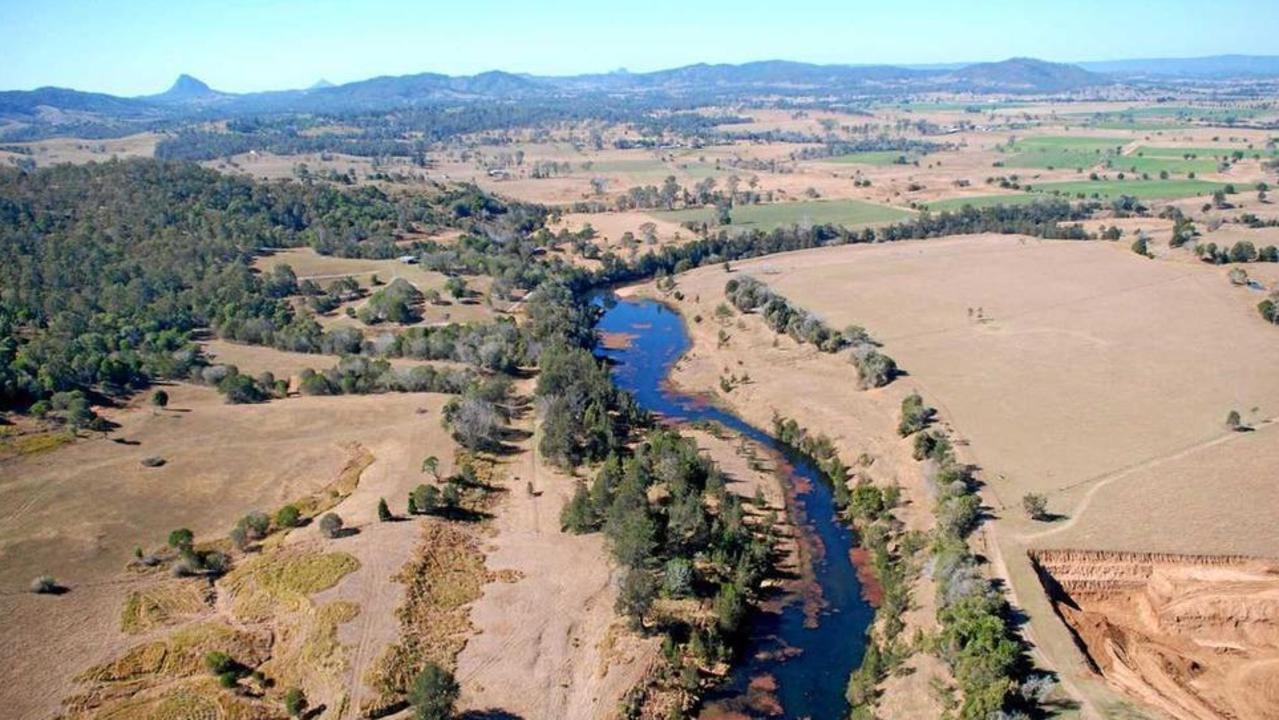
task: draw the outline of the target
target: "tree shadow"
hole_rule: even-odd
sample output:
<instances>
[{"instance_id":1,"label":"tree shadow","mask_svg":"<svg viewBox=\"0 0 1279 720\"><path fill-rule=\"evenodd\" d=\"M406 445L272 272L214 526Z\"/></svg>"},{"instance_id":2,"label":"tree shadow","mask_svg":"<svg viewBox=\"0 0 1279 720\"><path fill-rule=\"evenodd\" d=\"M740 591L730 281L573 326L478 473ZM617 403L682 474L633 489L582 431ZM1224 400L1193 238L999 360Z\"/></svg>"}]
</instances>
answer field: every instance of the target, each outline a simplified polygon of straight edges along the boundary
<instances>
[{"instance_id":1,"label":"tree shadow","mask_svg":"<svg viewBox=\"0 0 1279 720\"><path fill-rule=\"evenodd\" d=\"M500 709L490 708L492 709L476 710L468 711L457 716L462 720L524 720L522 716Z\"/></svg>"}]
</instances>

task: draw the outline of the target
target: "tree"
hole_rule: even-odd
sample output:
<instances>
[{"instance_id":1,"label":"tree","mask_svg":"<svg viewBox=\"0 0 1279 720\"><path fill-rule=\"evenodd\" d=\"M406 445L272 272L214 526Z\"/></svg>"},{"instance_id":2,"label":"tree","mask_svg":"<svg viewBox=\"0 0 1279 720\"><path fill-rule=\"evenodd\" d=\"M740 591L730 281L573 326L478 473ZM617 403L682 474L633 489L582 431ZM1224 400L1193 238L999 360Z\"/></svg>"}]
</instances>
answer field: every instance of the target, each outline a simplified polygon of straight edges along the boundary
<instances>
[{"instance_id":1,"label":"tree","mask_svg":"<svg viewBox=\"0 0 1279 720\"><path fill-rule=\"evenodd\" d=\"M453 716L460 689L452 674L434 663L429 663L416 677L408 694L409 703L413 707L415 720L447 720Z\"/></svg>"},{"instance_id":2,"label":"tree","mask_svg":"<svg viewBox=\"0 0 1279 720\"><path fill-rule=\"evenodd\" d=\"M344 524L340 516L331 512L326 514L320 519L319 524L320 530L324 536L331 539L338 537L341 533Z\"/></svg>"},{"instance_id":3,"label":"tree","mask_svg":"<svg viewBox=\"0 0 1279 720\"><path fill-rule=\"evenodd\" d=\"M181 550L189 549L193 546L194 537L193 532L186 528L179 528L171 532L168 537L168 543L170 547Z\"/></svg>"},{"instance_id":4,"label":"tree","mask_svg":"<svg viewBox=\"0 0 1279 720\"><path fill-rule=\"evenodd\" d=\"M1035 520L1041 520L1045 518L1046 514L1047 500L1044 495L1035 493L1026 493L1022 499L1022 506L1028 517Z\"/></svg>"},{"instance_id":5,"label":"tree","mask_svg":"<svg viewBox=\"0 0 1279 720\"><path fill-rule=\"evenodd\" d=\"M614 611L628 619L633 629L641 629L644 618L651 609L658 592L657 583L648 571L641 569L629 569L621 580Z\"/></svg>"},{"instance_id":6,"label":"tree","mask_svg":"<svg viewBox=\"0 0 1279 720\"><path fill-rule=\"evenodd\" d=\"M435 511L439 504L439 490L434 486L423 484L419 484L412 492L411 499L413 505L419 513L431 513Z\"/></svg>"},{"instance_id":7,"label":"tree","mask_svg":"<svg viewBox=\"0 0 1279 720\"><path fill-rule=\"evenodd\" d=\"M169 401L169 394L164 390L160 389L153 394L151 398L152 405L162 409L166 407Z\"/></svg>"},{"instance_id":8,"label":"tree","mask_svg":"<svg viewBox=\"0 0 1279 720\"><path fill-rule=\"evenodd\" d=\"M575 534L581 534L592 532L598 528L598 524L589 492L585 483L579 480L576 484L573 496L562 508L560 516L561 530Z\"/></svg>"},{"instance_id":9,"label":"tree","mask_svg":"<svg viewBox=\"0 0 1279 720\"><path fill-rule=\"evenodd\" d=\"M429 456L423 460L421 467L421 472L426 473L430 472L438 482L440 478L438 471L439 463L439 459L435 456Z\"/></svg>"},{"instance_id":10,"label":"tree","mask_svg":"<svg viewBox=\"0 0 1279 720\"><path fill-rule=\"evenodd\" d=\"M1225 423L1227 429L1233 432L1241 430L1244 428L1240 414L1237 410L1231 410L1228 414Z\"/></svg>"},{"instance_id":11,"label":"tree","mask_svg":"<svg viewBox=\"0 0 1279 720\"><path fill-rule=\"evenodd\" d=\"M285 708L290 717L299 718L306 712L308 705L307 699L303 691L299 688L294 687L288 690L285 695L284 700Z\"/></svg>"},{"instance_id":12,"label":"tree","mask_svg":"<svg viewBox=\"0 0 1279 720\"><path fill-rule=\"evenodd\" d=\"M287 504L279 509L276 516L276 524L282 528L291 528L295 527L300 523L301 517L300 511L295 505Z\"/></svg>"},{"instance_id":13,"label":"tree","mask_svg":"<svg viewBox=\"0 0 1279 720\"><path fill-rule=\"evenodd\" d=\"M383 522L387 522L392 520L393 516L384 498L380 498L377 507L377 512L379 520Z\"/></svg>"}]
</instances>

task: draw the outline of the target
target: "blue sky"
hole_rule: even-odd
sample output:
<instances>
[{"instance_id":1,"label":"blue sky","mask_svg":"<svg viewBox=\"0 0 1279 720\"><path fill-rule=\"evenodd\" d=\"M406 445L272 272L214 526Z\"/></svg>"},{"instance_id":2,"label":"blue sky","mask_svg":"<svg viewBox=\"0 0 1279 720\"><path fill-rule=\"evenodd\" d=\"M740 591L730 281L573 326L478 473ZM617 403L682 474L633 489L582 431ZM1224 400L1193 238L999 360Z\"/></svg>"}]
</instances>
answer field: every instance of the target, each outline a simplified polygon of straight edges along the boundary
<instances>
[{"instance_id":1,"label":"blue sky","mask_svg":"<svg viewBox=\"0 0 1279 720\"><path fill-rule=\"evenodd\" d=\"M1090 0L964 2L952 0L857 1L847 0L692 0L516 2L505 0L472 0L453 2L289 0L165 0L0 0L0 24L6 38L0 53L0 90L53 85L127 95L160 92L185 71L220 89L237 92L307 86L321 78L340 83L381 75L432 71L463 75L493 69L548 74L606 71L622 67L639 72L697 62L738 62L777 58L826 63L925 63L995 60L1017 55L1064 60L1197 56L1226 53L1279 54L1279 0L1160 1Z\"/></svg>"}]
</instances>

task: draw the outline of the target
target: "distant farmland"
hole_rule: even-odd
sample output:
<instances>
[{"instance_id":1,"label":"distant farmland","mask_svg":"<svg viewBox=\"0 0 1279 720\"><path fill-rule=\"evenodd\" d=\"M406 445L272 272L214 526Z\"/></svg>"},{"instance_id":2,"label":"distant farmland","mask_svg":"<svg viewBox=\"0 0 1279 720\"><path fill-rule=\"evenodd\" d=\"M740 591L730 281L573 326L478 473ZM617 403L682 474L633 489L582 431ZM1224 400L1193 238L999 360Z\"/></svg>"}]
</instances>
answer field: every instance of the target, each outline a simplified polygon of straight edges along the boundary
<instances>
[{"instance_id":1,"label":"distant farmland","mask_svg":"<svg viewBox=\"0 0 1279 720\"><path fill-rule=\"evenodd\" d=\"M1120 137L1100 137L1051 136L1028 138L1016 141L1009 149L1013 154L1003 161L1006 166L1033 168L1087 168L1095 166L1118 156L1120 149L1130 141Z\"/></svg>"},{"instance_id":2,"label":"distant farmland","mask_svg":"<svg viewBox=\"0 0 1279 720\"><path fill-rule=\"evenodd\" d=\"M1040 196L1032 194L1002 194L1000 195L991 195L949 198L923 203L931 211L957 210L965 206L971 206L975 208L991 207L1001 205L1022 205L1045 199Z\"/></svg>"},{"instance_id":3,"label":"distant farmland","mask_svg":"<svg viewBox=\"0 0 1279 720\"><path fill-rule=\"evenodd\" d=\"M860 164L876 166L884 166L896 164L904 164L912 160L916 155L900 151L893 151L864 151L831 157L829 161L844 164Z\"/></svg>"},{"instance_id":4,"label":"distant farmland","mask_svg":"<svg viewBox=\"0 0 1279 720\"><path fill-rule=\"evenodd\" d=\"M1075 197L1079 196L1111 199L1123 196L1129 196L1141 199L1176 199L1210 194L1225 187L1223 183L1211 182L1193 179L1159 180L1134 180L1123 180L1076 181L1049 183L1027 187L1035 192L1057 194Z\"/></svg>"},{"instance_id":5,"label":"distant farmland","mask_svg":"<svg viewBox=\"0 0 1279 720\"><path fill-rule=\"evenodd\" d=\"M742 205L731 209L732 226L767 229L798 224L813 224L856 225L897 221L910 216L912 212L898 208L849 199L749 205ZM677 222L715 222L716 216L714 208L697 208L656 213L661 219Z\"/></svg>"}]
</instances>

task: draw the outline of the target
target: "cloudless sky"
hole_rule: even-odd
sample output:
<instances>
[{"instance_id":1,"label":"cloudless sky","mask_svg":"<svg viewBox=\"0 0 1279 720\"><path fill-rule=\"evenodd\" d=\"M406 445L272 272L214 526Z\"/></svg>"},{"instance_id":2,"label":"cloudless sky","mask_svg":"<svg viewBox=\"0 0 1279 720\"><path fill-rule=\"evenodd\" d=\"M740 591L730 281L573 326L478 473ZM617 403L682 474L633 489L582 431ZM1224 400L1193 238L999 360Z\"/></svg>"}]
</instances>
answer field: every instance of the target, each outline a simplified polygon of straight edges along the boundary
<instances>
[{"instance_id":1,"label":"cloudless sky","mask_svg":"<svg viewBox=\"0 0 1279 720\"><path fill-rule=\"evenodd\" d=\"M165 91L179 73L188 72L218 89L235 92L305 87L322 78L336 83L424 71L466 75L493 69L539 74L653 70L694 63L785 59L812 62L914 64L998 60L1020 55L1060 61L1279 53L1279 0L995 0L768 0L662 0L456 1L370 0L346 2L327 0L0 0L0 89L28 89L48 85L128 95Z\"/></svg>"}]
</instances>

